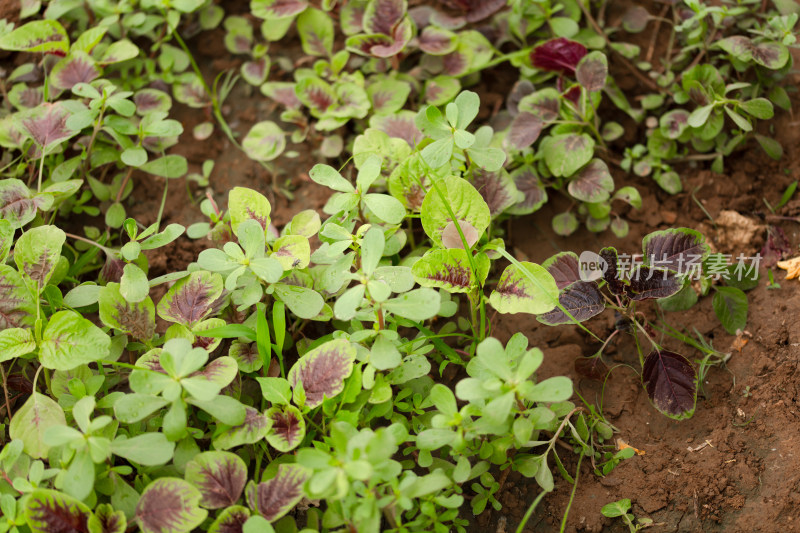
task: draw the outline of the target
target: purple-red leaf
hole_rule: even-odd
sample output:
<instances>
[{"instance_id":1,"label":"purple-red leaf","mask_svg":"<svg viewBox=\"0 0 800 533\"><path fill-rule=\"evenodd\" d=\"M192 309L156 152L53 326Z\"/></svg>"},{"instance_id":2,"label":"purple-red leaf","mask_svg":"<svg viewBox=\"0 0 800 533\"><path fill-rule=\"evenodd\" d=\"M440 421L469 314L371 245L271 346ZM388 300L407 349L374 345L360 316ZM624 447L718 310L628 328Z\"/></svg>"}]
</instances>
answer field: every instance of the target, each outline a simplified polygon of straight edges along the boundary
<instances>
[{"instance_id":1,"label":"purple-red leaf","mask_svg":"<svg viewBox=\"0 0 800 533\"><path fill-rule=\"evenodd\" d=\"M646 388L648 395L656 408L667 416L678 419L683 419L691 417L694 411L697 397L696 384L696 372L692 365L686 358L679 354L664 350L657 350L650 353L645 360L642 373L642 381Z\"/></svg>"},{"instance_id":2,"label":"purple-red leaf","mask_svg":"<svg viewBox=\"0 0 800 533\"><path fill-rule=\"evenodd\" d=\"M581 201L591 203L598 203L607 200L614 189L614 180L605 162L599 159L594 159L573 176L568 185L568 190L571 196Z\"/></svg>"},{"instance_id":3,"label":"purple-red leaf","mask_svg":"<svg viewBox=\"0 0 800 533\"><path fill-rule=\"evenodd\" d=\"M643 238L644 264L649 266L665 268L682 274L702 263L710 251L704 237L700 232L686 228L672 228L667 230L657 231L649 234Z\"/></svg>"},{"instance_id":4,"label":"purple-red leaf","mask_svg":"<svg viewBox=\"0 0 800 533\"><path fill-rule=\"evenodd\" d=\"M336 339L325 343L310 351L298 360L289 372L287 377L290 384L294 387L301 383L305 393L306 407L312 409L320 405L325 397L331 398L343 391L345 379L351 374L356 353L355 348L346 339Z\"/></svg>"},{"instance_id":5,"label":"purple-red leaf","mask_svg":"<svg viewBox=\"0 0 800 533\"><path fill-rule=\"evenodd\" d=\"M670 296L678 292L683 286L685 278L678 277L674 272L666 269L657 268L653 268L643 265L639 265L631 273L630 283L626 288L626 294L633 300L658 299Z\"/></svg>"},{"instance_id":6,"label":"purple-red leaf","mask_svg":"<svg viewBox=\"0 0 800 533\"><path fill-rule=\"evenodd\" d=\"M522 194L522 199L508 211L513 214L529 214L539 209L547 200L548 196L545 188L532 166L524 166L514 171L511 176L514 181L516 187Z\"/></svg>"},{"instance_id":7,"label":"purple-red leaf","mask_svg":"<svg viewBox=\"0 0 800 533\"><path fill-rule=\"evenodd\" d=\"M302 466L295 464L280 464L275 477L269 480L262 482L257 485L252 481L247 485L246 494L248 505L266 519L272 522L288 513L304 496L303 485L309 477L309 472Z\"/></svg>"},{"instance_id":8,"label":"purple-red leaf","mask_svg":"<svg viewBox=\"0 0 800 533\"><path fill-rule=\"evenodd\" d=\"M605 308L605 302L595 282L577 281L559 294L559 301L572 317L571 319L560 307L538 317L540 322L550 325L573 323L573 318L580 323L601 313Z\"/></svg>"},{"instance_id":9,"label":"purple-red leaf","mask_svg":"<svg viewBox=\"0 0 800 533\"><path fill-rule=\"evenodd\" d=\"M601 250L599 254L601 258L605 261L605 268L603 272L603 277L608 285L609 289L613 294L618 295L624 294L625 290L627 284L621 279L621 274L618 270L618 254L616 249L612 247L606 247Z\"/></svg>"},{"instance_id":10,"label":"purple-red leaf","mask_svg":"<svg viewBox=\"0 0 800 533\"><path fill-rule=\"evenodd\" d=\"M391 137L400 138L404 140L412 147L422 140L423 136L415 123L415 113L405 110L392 115L373 115L370 119L370 126L382 131Z\"/></svg>"},{"instance_id":11,"label":"purple-red leaf","mask_svg":"<svg viewBox=\"0 0 800 533\"><path fill-rule=\"evenodd\" d=\"M200 492L188 482L178 478L163 477L152 481L144 490L136 506L135 516L142 533L181 533L190 531L199 526L205 519L208 512L198 507L201 497Z\"/></svg>"},{"instance_id":12,"label":"purple-red leaf","mask_svg":"<svg viewBox=\"0 0 800 533\"><path fill-rule=\"evenodd\" d=\"M602 52L594 51L582 58L577 67L575 73L577 81L589 92L594 92L602 90L605 86L608 73L608 65L606 56Z\"/></svg>"},{"instance_id":13,"label":"purple-red leaf","mask_svg":"<svg viewBox=\"0 0 800 533\"><path fill-rule=\"evenodd\" d=\"M580 43L560 37L555 39L548 41L534 48L531 54L531 59L533 66L540 69L559 73L565 75L573 75L577 66L580 61L587 53L586 47Z\"/></svg>"},{"instance_id":14,"label":"purple-red leaf","mask_svg":"<svg viewBox=\"0 0 800 533\"><path fill-rule=\"evenodd\" d=\"M516 82L507 96L506 103L507 109L512 116L518 115L519 111L518 106L521 100L526 96L534 92L534 85L528 80L523 79Z\"/></svg>"},{"instance_id":15,"label":"purple-red leaf","mask_svg":"<svg viewBox=\"0 0 800 533\"><path fill-rule=\"evenodd\" d=\"M578 256L573 252L561 252L546 260L542 265L553 277L559 290L561 290L576 282L581 280L580 273Z\"/></svg>"},{"instance_id":16,"label":"purple-red leaf","mask_svg":"<svg viewBox=\"0 0 800 533\"><path fill-rule=\"evenodd\" d=\"M305 436L306 431L305 422L301 412L296 407L289 405L275 405L265 412L265 416L272 421L272 431L267 435L267 439L270 445L277 450L284 453L291 451L299 445Z\"/></svg>"},{"instance_id":17,"label":"purple-red leaf","mask_svg":"<svg viewBox=\"0 0 800 533\"><path fill-rule=\"evenodd\" d=\"M197 454L186 466L185 479L196 487L201 493L200 505L208 509L217 509L234 505L241 495L247 481L247 469L243 460L238 456L232 453L223 451L211 451Z\"/></svg>"},{"instance_id":18,"label":"purple-red leaf","mask_svg":"<svg viewBox=\"0 0 800 533\"><path fill-rule=\"evenodd\" d=\"M507 139L509 146L516 150L521 150L530 146L537 140L545 124L539 116L526 112L521 112L513 119Z\"/></svg>"},{"instance_id":19,"label":"purple-red leaf","mask_svg":"<svg viewBox=\"0 0 800 533\"><path fill-rule=\"evenodd\" d=\"M467 22L472 23L482 20L492 15L507 5L507 0L440 0L440 3L464 16Z\"/></svg>"}]
</instances>

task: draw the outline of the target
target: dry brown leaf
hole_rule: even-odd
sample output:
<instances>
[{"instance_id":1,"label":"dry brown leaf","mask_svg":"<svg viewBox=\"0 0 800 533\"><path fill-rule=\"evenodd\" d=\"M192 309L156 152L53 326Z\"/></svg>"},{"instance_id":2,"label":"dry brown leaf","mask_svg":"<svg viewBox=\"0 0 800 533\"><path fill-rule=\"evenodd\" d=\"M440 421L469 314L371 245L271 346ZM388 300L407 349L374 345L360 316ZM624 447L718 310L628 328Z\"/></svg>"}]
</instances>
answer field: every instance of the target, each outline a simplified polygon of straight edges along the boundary
<instances>
[{"instance_id":1,"label":"dry brown leaf","mask_svg":"<svg viewBox=\"0 0 800 533\"><path fill-rule=\"evenodd\" d=\"M644 455L647 453L643 450L639 450L634 447L629 445L622 440L623 439L618 438L616 442L617 444L617 450L621 450L629 448L633 449L635 451L636 455Z\"/></svg>"},{"instance_id":2,"label":"dry brown leaf","mask_svg":"<svg viewBox=\"0 0 800 533\"><path fill-rule=\"evenodd\" d=\"M787 270L787 274L786 279L792 279L800 277L800 256L783 261L779 261L777 264L778 267L782 269Z\"/></svg>"}]
</instances>

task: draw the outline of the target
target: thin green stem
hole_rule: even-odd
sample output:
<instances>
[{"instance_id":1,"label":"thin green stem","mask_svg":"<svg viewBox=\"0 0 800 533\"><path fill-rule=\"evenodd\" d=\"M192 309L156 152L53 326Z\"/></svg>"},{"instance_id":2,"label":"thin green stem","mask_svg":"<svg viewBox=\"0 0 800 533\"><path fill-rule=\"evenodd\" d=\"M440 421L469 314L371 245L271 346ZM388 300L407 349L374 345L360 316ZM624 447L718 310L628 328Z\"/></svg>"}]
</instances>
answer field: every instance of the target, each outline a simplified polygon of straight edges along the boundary
<instances>
[{"instance_id":1,"label":"thin green stem","mask_svg":"<svg viewBox=\"0 0 800 533\"><path fill-rule=\"evenodd\" d=\"M522 519L519 525L516 530L516 533L522 533L528 521L538 505L541 501L549 492L547 491L541 491L537 496L531 504Z\"/></svg>"},{"instance_id":2,"label":"thin green stem","mask_svg":"<svg viewBox=\"0 0 800 533\"><path fill-rule=\"evenodd\" d=\"M42 180L45 155L45 149L43 145L41 148L42 153L40 161L39 172L38 171L37 193L41 191Z\"/></svg>"},{"instance_id":3,"label":"thin green stem","mask_svg":"<svg viewBox=\"0 0 800 533\"><path fill-rule=\"evenodd\" d=\"M577 490L581 464L585 454L582 448L578 461L574 481L574 482L570 497L563 516L561 524L560 533L564 533L566 526L568 515L575 496Z\"/></svg>"}]
</instances>

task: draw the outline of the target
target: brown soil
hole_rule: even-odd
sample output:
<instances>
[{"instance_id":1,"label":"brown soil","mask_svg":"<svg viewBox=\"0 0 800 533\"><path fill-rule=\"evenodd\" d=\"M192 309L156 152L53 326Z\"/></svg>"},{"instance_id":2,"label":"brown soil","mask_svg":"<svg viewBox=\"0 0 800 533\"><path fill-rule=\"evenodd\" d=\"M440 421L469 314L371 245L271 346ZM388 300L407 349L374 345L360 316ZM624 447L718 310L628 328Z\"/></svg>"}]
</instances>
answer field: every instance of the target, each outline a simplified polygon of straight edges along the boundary
<instances>
[{"instance_id":1,"label":"brown soil","mask_svg":"<svg viewBox=\"0 0 800 533\"><path fill-rule=\"evenodd\" d=\"M800 284L778 272L779 290L768 290L763 283L749 294L748 332L753 336L740 352L735 350L726 368L712 368L704 385L708 397L699 400L695 416L679 423L658 414L650 405L637 375L622 367L614 371L606 389L603 412L620 431L617 436L646 453L625 461L604 479L593 474L587 461L580 472L579 485L567 522L566 531L623 532L628 528L599 514L603 504L630 497L636 517L651 517L656 524L653 531L700 532L800 531L800 416L797 403L800 392L800 329L794 323L800 308ZM581 230L568 239L556 236L550 229L550 219L568 205L557 199L532 216L514 220L508 241L516 256L538 262L561 250L594 250L609 245L631 252L639 251L641 238L653 230L682 226L697 228L710 238L718 252L751 255L761 249L767 232L761 228L749 242L731 236L724 225L714 226L722 211L734 211L760 225L777 223L786 233L795 251L800 239L800 224L771 217L763 199L775 206L789 183L800 178L800 139L795 118L784 113L774 122L776 135L787 154L778 163L767 158L755 143L726 161L726 173L719 176L698 166L681 169L685 192L669 197L652 180L617 174L617 186L632 184L643 194L643 208L623 211L632 228L628 237L619 240L608 231L598 235ZM277 177L243 155L218 129L210 139L199 143L190 136L193 126L208 119L202 111L184 108L176 115L186 129L175 151L188 157L191 171L197 171L205 159L216 160L208 189L186 188L183 182L171 181L163 220L185 224L200 221L199 201L209 193L223 208L230 187L249 186L267 195L273 203L273 222L280 227L298 210L323 207L329 193L309 180L306 172L322 159L313 143L289 147L299 152L296 158L282 157L273 164ZM549 328L526 316L497 316L492 334L504 340L519 330L545 351L545 364L539 376L568 375L586 400L600 402L600 385L581 378L574 370L574 358L594 353L600 346L573 327ZM504 508L498 512L490 510L479 517L474 531L513 531L540 489L533 481L511 473L498 497ZM258 92L240 82L224 109L231 127L242 137L255 121L277 119L277 113ZM680 329L695 328L723 352L730 351L734 338L726 334L713 313L710 297L705 297L689 312L666 315L670 324ZM557 532L573 486L556 475L556 489L541 504L524 531ZM155 221L165 181L139 174L129 206L130 214L145 224ZM181 239L150 259L152 276L183 268L209 243ZM639 367L632 340L624 337L607 348L608 361ZM210 71L238 66L220 46L197 46ZM610 334L615 322L609 311L587 324L600 336ZM800 216L800 199L793 200L778 213L784 216ZM698 356L692 349L664 340L665 345L691 358ZM504 94L503 85L493 84L482 93L495 98ZM562 460L574 475L576 456L561 451ZM275 190L287 184L295 196L291 202Z\"/></svg>"}]
</instances>

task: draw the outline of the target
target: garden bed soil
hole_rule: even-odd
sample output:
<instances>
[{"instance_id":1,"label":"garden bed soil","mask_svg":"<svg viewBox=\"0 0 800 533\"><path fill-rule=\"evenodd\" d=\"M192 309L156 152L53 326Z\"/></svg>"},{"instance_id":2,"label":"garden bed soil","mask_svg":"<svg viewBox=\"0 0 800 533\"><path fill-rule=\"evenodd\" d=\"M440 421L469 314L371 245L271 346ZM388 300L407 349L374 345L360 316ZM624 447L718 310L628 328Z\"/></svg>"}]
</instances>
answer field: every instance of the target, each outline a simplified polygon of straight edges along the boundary
<instances>
[{"instance_id":1,"label":"garden bed soil","mask_svg":"<svg viewBox=\"0 0 800 533\"><path fill-rule=\"evenodd\" d=\"M645 453L623 462L606 477L596 477L585 460L565 531L622 532L628 527L600 515L602 505L624 498L632 499L635 516L652 518L655 531L702 532L800 531L800 370L800 328L795 324L800 313L800 283L777 272L780 289L768 291L765 280L749 294L748 341L743 347L719 325L707 296L688 312L665 315L671 326L691 332L693 327L723 352L733 352L726 368L712 368L704 385L708 398L699 399L694 417L678 423L661 415L650 405L637 375L621 366L609 378L604 399L604 414L621 432L616 436ZM783 112L775 121L775 137L786 150L782 161L770 160L755 143L726 160L726 172L720 176L702 168L680 168L685 191L672 197L659 189L652 179L616 174L617 186L632 184L643 194L643 208L623 213L630 224L630 235L620 240L609 231L593 235L582 229L568 239L555 235L550 228L551 217L565 209L556 198L535 214L512 221L508 244L518 258L540 262L560 250L595 251L609 244L629 253L638 252L643 235L659 229L684 226L701 230L719 252L751 256L762 248L768 222L783 228L795 253L800 242L800 224L772 217L763 199L775 206L789 183L800 178L800 139L797 119ZM202 111L184 108L177 110L185 131L174 151L188 157L191 171L198 171L206 159L216 160L208 189L186 188L182 182L170 182L163 221L190 224L203 219L197 205L207 193L223 206L230 187L250 187L266 194L273 204L272 222L279 228L301 209L321 209L330 192L310 181L307 171L322 159L314 142L289 147L298 153L292 158L284 156L273 162L275 177L232 145L218 129L206 142L191 139L192 127L208 119ZM492 333L503 341L519 330L546 353L540 378L567 374L587 401L599 402L601 386L575 373L574 359L595 353L600 345L575 327L546 327L528 315L495 315ZM502 511L489 510L475 520L474 532L512 532L541 488L533 481L512 472L498 496ZM243 135L255 121L277 119L277 111L257 91L240 81L224 110L232 129ZM556 475L556 490L543 500L526 527L525 532L557 532L573 486ZM156 220L165 180L138 174L128 212L145 225ZM181 239L150 256L151 276L183 269L209 242ZM631 338L621 338L606 350L610 362L639 366ZM215 72L238 65L223 50L199 48L202 65ZM615 317L608 311L587 325L601 336L611 333ZM793 199L778 214L800 217L800 199ZM692 349L665 341L665 345L693 359L699 355ZM577 456L560 450L565 466L574 474ZM734 211L750 221L725 226ZM489 104L490 93L500 96L504 89L496 85L481 96ZM292 190L293 200L276 193L277 185Z\"/></svg>"}]
</instances>

